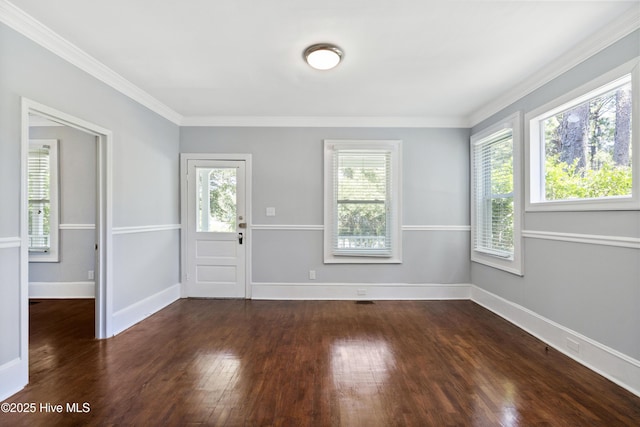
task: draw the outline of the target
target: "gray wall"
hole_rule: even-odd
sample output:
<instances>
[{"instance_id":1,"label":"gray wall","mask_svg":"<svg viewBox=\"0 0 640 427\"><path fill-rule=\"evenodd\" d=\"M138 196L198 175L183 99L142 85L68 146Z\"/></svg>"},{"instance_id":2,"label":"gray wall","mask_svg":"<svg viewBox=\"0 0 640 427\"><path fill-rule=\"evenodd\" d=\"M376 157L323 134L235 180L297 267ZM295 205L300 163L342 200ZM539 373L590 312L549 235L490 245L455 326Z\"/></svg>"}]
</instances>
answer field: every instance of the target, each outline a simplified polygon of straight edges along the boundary
<instances>
[{"instance_id":1,"label":"gray wall","mask_svg":"<svg viewBox=\"0 0 640 427\"><path fill-rule=\"evenodd\" d=\"M14 244L20 233L20 96L24 96L113 131L113 227L179 224L178 152L253 153L253 224L322 225L322 139L403 139L404 179L403 225L469 225L468 130L461 129L179 128L0 23L0 253L0 367L19 356L19 248ZM640 298L640 254L638 250L542 240L524 240L525 274L523 278L469 262L469 232L404 231L404 264L367 266L322 264L322 231L254 230L253 240L253 281L306 283L309 269L317 270L318 282L445 283L473 283L634 358L640 360L640 311L636 305ZM124 309L179 282L179 231L168 231L114 235L114 311ZM475 127L474 132L516 110L528 111L638 55L640 33L636 32ZM524 229L640 237L640 212L627 212L526 213ZM276 207L277 217L265 217L265 207Z\"/></svg>"},{"instance_id":2,"label":"gray wall","mask_svg":"<svg viewBox=\"0 0 640 427\"><path fill-rule=\"evenodd\" d=\"M20 163L21 95L104 128L113 131L113 228L175 224L179 224L179 127L166 120L0 23L0 202L0 240L14 242L20 235ZM116 277L113 283L114 311L129 307L139 301L179 283L179 230L140 233L135 236L120 234L113 235L114 253L118 254L113 265ZM0 366L19 356L19 249L11 243L0 249ZM150 267L149 259L156 260L163 267L158 269Z\"/></svg>"},{"instance_id":3,"label":"gray wall","mask_svg":"<svg viewBox=\"0 0 640 427\"><path fill-rule=\"evenodd\" d=\"M81 229L65 229L63 225L84 225L95 224L96 195L96 141L94 136L67 126L39 126L30 128L30 139L58 139L59 157L59 207L60 211L59 222L63 227L60 231L59 262L55 263L44 262L29 262L29 282L88 282L88 270L94 270L95 261L94 256L95 230Z\"/></svg>"},{"instance_id":4,"label":"gray wall","mask_svg":"<svg viewBox=\"0 0 640 427\"><path fill-rule=\"evenodd\" d=\"M181 152L251 153L253 157L252 224L287 225L323 225L323 139L399 139L403 141L403 225L469 225L468 182L469 131L464 129L290 128L235 128L185 127L181 130ZM285 283L306 283L309 269L317 270L317 280L313 283L407 283L428 284L469 283L469 233L465 231L403 231L404 261L399 265L324 265L322 230L258 230L253 230L252 277L254 282ZM266 217L265 207L276 207L276 217Z\"/></svg>"},{"instance_id":5,"label":"gray wall","mask_svg":"<svg viewBox=\"0 0 640 427\"><path fill-rule=\"evenodd\" d=\"M524 242L524 277L519 277L475 263L471 267L472 282L478 286L636 359L640 359L640 335L638 331L640 312L638 305L640 298L640 250L589 244L526 238ZM554 99L563 94L640 55L640 33L637 31L473 128L476 132L514 111L529 111ZM640 238L640 211L602 211L598 212L525 212L523 229L527 230L630 237Z\"/></svg>"}]
</instances>

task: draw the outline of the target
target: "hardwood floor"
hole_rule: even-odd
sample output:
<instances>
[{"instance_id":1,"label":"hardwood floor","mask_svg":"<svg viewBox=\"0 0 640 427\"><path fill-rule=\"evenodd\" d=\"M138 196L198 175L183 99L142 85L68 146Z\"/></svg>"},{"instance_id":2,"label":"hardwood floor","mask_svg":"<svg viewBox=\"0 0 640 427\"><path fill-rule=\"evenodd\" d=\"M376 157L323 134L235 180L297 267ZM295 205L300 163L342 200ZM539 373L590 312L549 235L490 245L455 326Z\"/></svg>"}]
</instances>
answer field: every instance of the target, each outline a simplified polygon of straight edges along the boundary
<instances>
[{"instance_id":1,"label":"hardwood floor","mask_svg":"<svg viewBox=\"0 0 640 427\"><path fill-rule=\"evenodd\" d=\"M189 299L179 301L114 338L100 341L93 339L93 300L44 300L31 306L31 384L5 402L37 405L35 413L14 414L0 413L1 426L127 425L308 426L640 426L640 399L573 361L500 318L469 301L377 301L373 304L357 304L352 301L261 301ZM44 412L45 403L64 405L62 414ZM70 413L66 405L75 403L86 412Z\"/></svg>"}]
</instances>

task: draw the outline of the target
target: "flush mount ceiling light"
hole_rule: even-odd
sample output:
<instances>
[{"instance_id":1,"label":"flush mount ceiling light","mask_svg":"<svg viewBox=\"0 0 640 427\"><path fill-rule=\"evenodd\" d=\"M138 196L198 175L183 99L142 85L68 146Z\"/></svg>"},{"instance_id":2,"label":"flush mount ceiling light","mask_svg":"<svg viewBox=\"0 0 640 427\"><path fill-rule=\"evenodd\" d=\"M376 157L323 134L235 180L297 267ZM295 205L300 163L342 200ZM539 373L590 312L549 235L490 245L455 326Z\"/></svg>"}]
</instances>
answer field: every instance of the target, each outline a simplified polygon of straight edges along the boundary
<instances>
[{"instance_id":1,"label":"flush mount ceiling light","mask_svg":"<svg viewBox=\"0 0 640 427\"><path fill-rule=\"evenodd\" d=\"M319 70L328 70L337 66L341 61L343 54L341 49L334 45L324 43L322 44L316 44L308 47L304 52L305 61L312 67Z\"/></svg>"}]
</instances>

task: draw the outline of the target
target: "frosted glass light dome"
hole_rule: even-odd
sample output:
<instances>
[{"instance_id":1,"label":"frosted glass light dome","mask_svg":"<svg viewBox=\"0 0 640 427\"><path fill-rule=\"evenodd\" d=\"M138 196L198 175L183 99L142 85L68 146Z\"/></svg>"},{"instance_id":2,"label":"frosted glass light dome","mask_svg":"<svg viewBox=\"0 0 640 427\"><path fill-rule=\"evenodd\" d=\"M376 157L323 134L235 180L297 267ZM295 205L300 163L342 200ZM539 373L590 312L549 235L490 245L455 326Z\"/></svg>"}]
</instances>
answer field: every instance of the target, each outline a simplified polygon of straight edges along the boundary
<instances>
[{"instance_id":1,"label":"frosted glass light dome","mask_svg":"<svg viewBox=\"0 0 640 427\"><path fill-rule=\"evenodd\" d=\"M304 57L306 61L312 68L320 70L328 70L337 66L341 61L343 54L342 50L336 46L328 44L317 44L309 47L304 51Z\"/></svg>"}]
</instances>

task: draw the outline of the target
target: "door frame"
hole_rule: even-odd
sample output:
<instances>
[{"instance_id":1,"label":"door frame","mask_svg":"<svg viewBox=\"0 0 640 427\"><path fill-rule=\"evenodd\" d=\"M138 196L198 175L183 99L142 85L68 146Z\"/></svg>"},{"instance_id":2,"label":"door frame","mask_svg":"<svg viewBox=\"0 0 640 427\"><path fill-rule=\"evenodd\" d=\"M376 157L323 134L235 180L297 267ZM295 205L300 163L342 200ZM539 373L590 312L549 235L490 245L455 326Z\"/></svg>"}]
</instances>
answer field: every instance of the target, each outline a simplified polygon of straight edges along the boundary
<instances>
[{"instance_id":1,"label":"door frame","mask_svg":"<svg viewBox=\"0 0 640 427\"><path fill-rule=\"evenodd\" d=\"M251 299L252 294L251 282L252 284L251 270L252 260L251 256L252 252L252 208L251 204L252 198L252 154L226 153L180 153L180 180L181 198L180 202L181 216L181 297L186 299L186 276L187 272L188 224L188 193L187 184L188 162L192 160L213 161L245 161L245 211L247 227L245 233L245 239L244 243L246 252L245 257L245 299Z\"/></svg>"},{"instance_id":2,"label":"door frame","mask_svg":"<svg viewBox=\"0 0 640 427\"><path fill-rule=\"evenodd\" d=\"M96 238L96 261L94 278L95 282L95 338L102 339L113 336L113 300L112 273L113 269L112 244L112 165L113 135L111 131L84 120L26 98L22 96L21 101L22 126L21 133L21 242L20 289L21 319L20 323L21 359L27 361L26 367L28 371L28 307L29 303L28 272L28 203L27 188L28 172L27 168L29 145L29 114L34 114L95 136L97 144L96 157L96 216L95 220Z\"/></svg>"}]
</instances>

